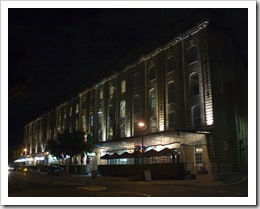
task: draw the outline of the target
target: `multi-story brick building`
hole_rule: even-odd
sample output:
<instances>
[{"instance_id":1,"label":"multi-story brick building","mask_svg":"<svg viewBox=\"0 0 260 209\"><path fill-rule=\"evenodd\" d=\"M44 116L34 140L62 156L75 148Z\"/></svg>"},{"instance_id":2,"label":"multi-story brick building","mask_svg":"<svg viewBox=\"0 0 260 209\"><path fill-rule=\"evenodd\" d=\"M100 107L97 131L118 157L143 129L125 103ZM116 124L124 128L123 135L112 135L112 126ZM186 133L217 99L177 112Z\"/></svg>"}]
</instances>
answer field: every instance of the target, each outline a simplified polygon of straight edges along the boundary
<instances>
[{"instance_id":1,"label":"multi-story brick building","mask_svg":"<svg viewBox=\"0 0 260 209\"><path fill-rule=\"evenodd\" d=\"M80 129L92 135L97 147L94 152L96 154L90 154L90 169L96 169L99 164L129 164L138 163L132 158L120 158L113 160L103 160L102 155L116 153L120 155L125 152L132 153L137 149L146 148L147 153L151 148L158 152L166 148L171 149L171 155L147 157L143 158L144 163L184 162L186 170L194 172L202 167L210 173L227 173L247 168L247 71L246 66L238 51L237 46L225 16L208 10L199 10L197 13L174 26L168 31L133 51L126 57L108 69L102 79L94 85L82 88L49 111L25 126L24 146L27 150L26 154L36 163L41 160L45 163L51 163L51 158L45 148L47 140L55 138L57 133L67 129L71 130ZM141 121L145 124L145 128L138 125Z\"/></svg>"}]
</instances>

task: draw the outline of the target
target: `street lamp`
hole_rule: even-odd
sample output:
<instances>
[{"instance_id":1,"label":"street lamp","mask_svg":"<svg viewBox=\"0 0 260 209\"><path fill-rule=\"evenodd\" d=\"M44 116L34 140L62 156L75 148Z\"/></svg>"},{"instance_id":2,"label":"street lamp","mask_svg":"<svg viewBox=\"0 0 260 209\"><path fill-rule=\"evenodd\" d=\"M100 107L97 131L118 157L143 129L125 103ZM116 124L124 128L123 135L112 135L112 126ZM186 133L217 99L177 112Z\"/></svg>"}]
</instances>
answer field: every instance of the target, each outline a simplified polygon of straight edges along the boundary
<instances>
[{"instance_id":1,"label":"street lamp","mask_svg":"<svg viewBox=\"0 0 260 209\"><path fill-rule=\"evenodd\" d=\"M144 149L143 138L143 134L142 137L142 148L141 159L142 171L143 169L143 155ZM138 126L142 128L142 130L145 130L146 128L146 126L144 122L140 122L139 121Z\"/></svg>"}]
</instances>

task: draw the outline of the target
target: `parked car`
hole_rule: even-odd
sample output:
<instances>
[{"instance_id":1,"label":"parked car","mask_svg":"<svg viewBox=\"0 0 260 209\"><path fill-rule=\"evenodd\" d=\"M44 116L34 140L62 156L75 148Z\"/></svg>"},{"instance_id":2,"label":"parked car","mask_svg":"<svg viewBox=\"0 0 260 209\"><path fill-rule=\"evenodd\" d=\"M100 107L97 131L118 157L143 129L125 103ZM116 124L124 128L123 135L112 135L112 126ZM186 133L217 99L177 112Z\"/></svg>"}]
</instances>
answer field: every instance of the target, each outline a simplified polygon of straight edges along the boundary
<instances>
[{"instance_id":1,"label":"parked car","mask_svg":"<svg viewBox=\"0 0 260 209\"><path fill-rule=\"evenodd\" d=\"M63 167L57 166L50 166L49 168L48 166L47 173L48 177L50 175L56 176L63 175L64 174L64 170Z\"/></svg>"},{"instance_id":2,"label":"parked car","mask_svg":"<svg viewBox=\"0 0 260 209\"><path fill-rule=\"evenodd\" d=\"M36 167L31 167L29 173L31 174L35 174L39 175L40 173L40 168Z\"/></svg>"}]
</instances>

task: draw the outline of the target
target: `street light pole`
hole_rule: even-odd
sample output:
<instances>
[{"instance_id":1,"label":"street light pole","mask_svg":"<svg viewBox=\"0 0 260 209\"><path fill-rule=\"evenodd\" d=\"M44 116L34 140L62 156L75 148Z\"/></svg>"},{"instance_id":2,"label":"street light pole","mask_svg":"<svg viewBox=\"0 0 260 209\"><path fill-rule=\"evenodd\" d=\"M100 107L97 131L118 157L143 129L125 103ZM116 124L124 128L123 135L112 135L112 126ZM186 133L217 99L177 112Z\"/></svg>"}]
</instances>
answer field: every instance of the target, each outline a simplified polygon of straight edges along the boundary
<instances>
[{"instance_id":1,"label":"street light pole","mask_svg":"<svg viewBox=\"0 0 260 209\"><path fill-rule=\"evenodd\" d=\"M143 163L144 165L143 160L143 156L144 148L143 139L143 135L142 137L142 150L141 159L142 167L142 171L144 170L143 167Z\"/></svg>"},{"instance_id":2,"label":"street light pole","mask_svg":"<svg viewBox=\"0 0 260 209\"><path fill-rule=\"evenodd\" d=\"M144 168L143 164L144 166L143 159L144 145L144 137L142 134L142 147L141 160L142 172L143 170L143 166ZM145 130L146 126L145 124L146 123L140 122L139 121L138 126L142 128L142 130Z\"/></svg>"}]
</instances>

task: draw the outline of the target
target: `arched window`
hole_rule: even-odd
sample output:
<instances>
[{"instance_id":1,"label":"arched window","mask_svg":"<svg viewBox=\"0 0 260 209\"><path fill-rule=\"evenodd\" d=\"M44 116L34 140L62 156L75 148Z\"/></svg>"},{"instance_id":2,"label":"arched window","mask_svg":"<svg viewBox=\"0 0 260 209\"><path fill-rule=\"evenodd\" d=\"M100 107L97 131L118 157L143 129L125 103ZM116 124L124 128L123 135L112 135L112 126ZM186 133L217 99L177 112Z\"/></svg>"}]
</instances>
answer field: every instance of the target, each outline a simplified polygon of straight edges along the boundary
<instances>
[{"instance_id":1,"label":"arched window","mask_svg":"<svg viewBox=\"0 0 260 209\"><path fill-rule=\"evenodd\" d=\"M174 58L172 56L170 57L166 60L166 73L169 73L175 71L176 66L176 62Z\"/></svg>"},{"instance_id":2,"label":"arched window","mask_svg":"<svg viewBox=\"0 0 260 209\"><path fill-rule=\"evenodd\" d=\"M148 78L150 82L151 81L155 79L156 77L156 71L155 66L151 66L153 67L150 67L148 74Z\"/></svg>"},{"instance_id":3,"label":"arched window","mask_svg":"<svg viewBox=\"0 0 260 209\"><path fill-rule=\"evenodd\" d=\"M176 121L175 116L175 112L170 112L169 115L169 129L170 129L174 128L175 124L175 119Z\"/></svg>"},{"instance_id":4,"label":"arched window","mask_svg":"<svg viewBox=\"0 0 260 209\"><path fill-rule=\"evenodd\" d=\"M172 80L172 82L169 82L168 85L168 102L169 104L174 102L175 100L175 84Z\"/></svg>"},{"instance_id":5,"label":"arched window","mask_svg":"<svg viewBox=\"0 0 260 209\"><path fill-rule=\"evenodd\" d=\"M195 96L199 95L199 80L198 73L194 73L190 75L190 96Z\"/></svg>"},{"instance_id":6,"label":"arched window","mask_svg":"<svg viewBox=\"0 0 260 209\"><path fill-rule=\"evenodd\" d=\"M150 108L155 108L156 106L156 91L157 90L153 89L151 91L150 89L149 95L149 99L150 101L149 102Z\"/></svg>"},{"instance_id":7,"label":"arched window","mask_svg":"<svg viewBox=\"0 0 260 209\"><path fill-rule=\"evenodd\" d=\"M198 106L194 106L192 109L192 114L193 128L196 129L200 129L201 125L200 111L200 107Z\"/></svg>"},{"instance_id":8,"label":"arched window","mask_svg":"<svg viewBox=\"0 0 260 209\"><path fill-rule=\"evenodd\" d=\"M126 103L123 99L120 103L120 116L121 118L125 117L126 113Z\"/></svg>"},{"instance_id":9,"label":"arched window","mask_svg":"<svg viewBox=\"0 0 260 209\"><path fill-rule=\"evenodd\" d=\"M191 63L197 61L197 46L196 45L192 45L188 50L188 62Z\"/></svg>"},{"instance_id":10,"label":"arched window","mask_svg":"<svg viewBox=\"0 0 260 209\"><path fill-rule=\"evenodd\" d=\"M135 95L134 98L134 106L133 104L134 108L134 114L139 113L141 108L140 107L140 96L139 95Z\"/></svg>"}]
</instances>

